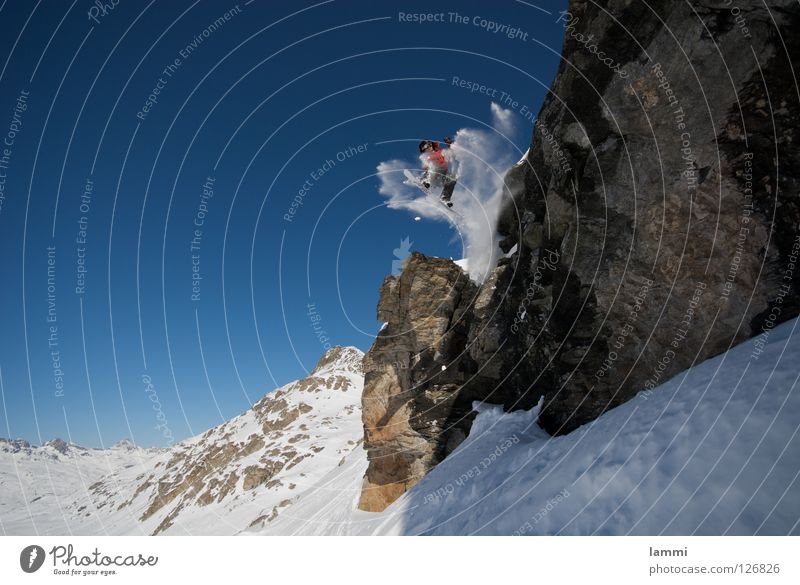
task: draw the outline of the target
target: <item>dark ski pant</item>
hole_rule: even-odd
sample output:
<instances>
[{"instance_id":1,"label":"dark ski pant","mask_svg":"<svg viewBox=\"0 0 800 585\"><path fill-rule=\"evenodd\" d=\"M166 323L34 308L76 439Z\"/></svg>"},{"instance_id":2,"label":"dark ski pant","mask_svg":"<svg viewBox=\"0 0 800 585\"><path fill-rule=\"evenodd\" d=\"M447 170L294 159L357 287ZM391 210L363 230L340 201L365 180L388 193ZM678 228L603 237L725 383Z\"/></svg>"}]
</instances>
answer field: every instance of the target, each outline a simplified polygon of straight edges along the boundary
<instances>
[{"instance_id":1,"label":"dark ski pant","mask_svg":"<svg viewBox=\"0 0 800 585\"><path fill-rule=\"evenodd\" d=\"M441 172L434 172L430 174L431 182L431 187L442 187L440 198L445 202L449 202L453 194L453 192L457 182L453 177Z\"/></svg>"},{"instance_id":2,"label":"dark ski pant","mask_svg":"<svg viewBox=\"0 0 800 585\"><path fill-rule=\"evenodd\" d=\"M441 199L446 202L450 202L455 186L457 181L448 177L445 181L443 187L441 195Z\"/></svg>"}]
</instances>

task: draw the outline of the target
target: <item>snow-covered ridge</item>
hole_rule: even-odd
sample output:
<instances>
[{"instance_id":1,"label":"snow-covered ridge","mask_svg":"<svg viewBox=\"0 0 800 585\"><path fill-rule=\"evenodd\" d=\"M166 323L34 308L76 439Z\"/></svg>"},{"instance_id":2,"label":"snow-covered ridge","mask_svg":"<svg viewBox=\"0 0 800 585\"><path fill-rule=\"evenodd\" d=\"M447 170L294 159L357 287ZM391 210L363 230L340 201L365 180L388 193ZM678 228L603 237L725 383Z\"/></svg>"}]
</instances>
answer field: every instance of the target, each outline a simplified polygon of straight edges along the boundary
<instances>
[{"instance_id":1,"label":"snow-covered ridge","mask_svg":"<svg viewBox=\"0 0 800 585\"><path fill-rule=\"evenodd\" d=\"M0 438L0 528L7 534L68 534L73 515L65 509L70 500L104 475L141 463L161 453L163 449L144 449L136 447L129 440L124 440L107 449L86 448L60 439L53 439L38 446L21 439L12 440Z\"/></svg>"},{"instance_id":2,"label":"snow-covered ridge","mask_svg":"<svg viewBox=\"0 0 800 585\"><path fill-rule=\"evenodd\" d=\"M360 401L363 382L361 371L362 352L355 348L335 347L327 352L310 375L267 394L245 412L140 464L117 470L88 486L77 500L67 504L68 511L76 517L70 530L80 533L110 532L116 534L231 534L264 526L288 510L330 470L338 467L344 457L360 447L361 421Z\"/></svg>"},{"instance_id":3,"label":"snow-covered ridge","mask_svg":"<svg viewBox=\"0 0 800 585\"><path fill-rule=\"evenodd\" d=\"M318 377L338 373L348 373L358 375L362 375L363 371L362 366L362 361L364 356L363 352L354 347L342 346L336 346L329 350L322 356L310 375Z\"/></svg>"},{"instance_id":4,"label":"snow-covered ridge","mask_svg":"<svg viewBox=\"0 0 800 585\"><path fill-rule=\"evenodd\" d=\"M360 402L363 379L361 371L362 352L356 348L334 347L324 354L311 375L265 395L248 410L221 425L167 449L139 449L126 438L109 449L89 449L57 439L36 447L25 441L0 439L0 485L4 492L0 502L0 526L9 534L98 534L137 534L168 533L229 534L270 522L330 469L338 466L344 456L360 448Z\"/></svg>"},{"instance_id":5,"label":"snow-covered ridge","mask_svg":"<svg viewBox=\"0 0 800 585\"><path fill-rule=\"evenodd\" d=\"M104 452L108 450L132 450L139 449L128 438L124 438L108 449L101 449L85 447L74 443L69 443L60 438L56 438L48 441L39 446L34 445L23 439L9 439L0 437L0 453L7 454L25 453L27 455L35 457L45 457L53 459L73 455L87 456L94 452Z\"/></svg>"}]
</instances>

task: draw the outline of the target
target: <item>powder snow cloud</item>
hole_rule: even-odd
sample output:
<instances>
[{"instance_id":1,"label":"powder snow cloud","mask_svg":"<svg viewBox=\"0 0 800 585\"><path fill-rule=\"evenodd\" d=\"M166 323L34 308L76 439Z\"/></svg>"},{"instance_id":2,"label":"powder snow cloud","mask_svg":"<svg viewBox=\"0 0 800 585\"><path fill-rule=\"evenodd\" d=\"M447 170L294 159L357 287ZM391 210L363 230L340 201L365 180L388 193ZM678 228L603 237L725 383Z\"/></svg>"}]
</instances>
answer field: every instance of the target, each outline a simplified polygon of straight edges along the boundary
<instances>
[{"instance_id":1,"label":"powder snow cloud","mask_svg":"<svg viewBox=\"0 0 800 585\"><path fill-rule=\"evenodd\" d=\"M515 132L514 118L513 120L514 113L512 110L503 108L498 104L492 101L491 107L493 126L502 133L507 136L511 136Z\"/></svg>"},{"instance_id":2,"label":"powder snow cloud","mask_svg":"<svg viewBox=\"0 0 800 585\"><path fill-rule=\"evenodd\" d=\"M407 184L403 171L408 169L418 175L423 161L388 160L380 163L377 168L380 183L379 192L388 199L388 208L407 210L427 220L447 222L462 240L463 256L467 261L470 278L481 283L496 263L498 252L496 226L502 198L504 176L522 154L509 139L515 128L509 111L492 104L492 124L497 131L489 129L463 128L456 133L453 144L444 153L452 172L456 173L458 180L452 199L454 213L447 210L438 200L438 192L427 196L414 186Z\"/></svg>"}]
</instances>

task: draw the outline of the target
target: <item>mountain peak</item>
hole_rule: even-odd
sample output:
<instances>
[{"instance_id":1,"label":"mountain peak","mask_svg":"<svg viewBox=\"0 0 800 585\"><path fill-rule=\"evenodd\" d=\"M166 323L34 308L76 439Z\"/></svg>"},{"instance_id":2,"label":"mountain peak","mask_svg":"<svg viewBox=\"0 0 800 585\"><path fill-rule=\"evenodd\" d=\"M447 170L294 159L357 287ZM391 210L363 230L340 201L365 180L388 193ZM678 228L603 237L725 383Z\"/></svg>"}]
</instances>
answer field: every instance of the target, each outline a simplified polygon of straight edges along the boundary
<instances>
[{"instance_id":1,"label":"mountain peak","mask_svg":"<svg viewBox=\"0 0 800 585\"><path fill-rule=\"evenodd\" d=\"M312 376L318 376L336 370L345 370L357 374L362 374L362 362L364 355L362 351L355 347L349 346L335 346L324 353L311 373Z\"/></svg>"},{"instance_id":2,"label":"mountain peak","mask_svg":"<svg viewBox=\"0 0 800 585\"><path fill-rule=\"evenodd\" d=\"M126 436L111 447L117 449L122 449L131 450L136 448L135 444L128 438Z\"/></svg>"},{"instance_id":3,"label":"mountain peak","mask_svg":"<svg viewBox=\"0 0 800 585\"><path fill-rule=\"evenodd\" d=\"M9 439L0 437L0 450L5 452L16 453L22 451L29 451L32 447L30 443L23 439Z\"/></svg>"},{"instance_id":4,"label":"mountain peak","mask_svg":"<svg viewBox=\"0 0 800 585\"><path fill-rule=\"evenodd\" d=\"M45 443L44 446L48 446L51 447L57 451L62 454L67 454L70 445L61 438L55 438Z\"/></svg>"}]
</instances>

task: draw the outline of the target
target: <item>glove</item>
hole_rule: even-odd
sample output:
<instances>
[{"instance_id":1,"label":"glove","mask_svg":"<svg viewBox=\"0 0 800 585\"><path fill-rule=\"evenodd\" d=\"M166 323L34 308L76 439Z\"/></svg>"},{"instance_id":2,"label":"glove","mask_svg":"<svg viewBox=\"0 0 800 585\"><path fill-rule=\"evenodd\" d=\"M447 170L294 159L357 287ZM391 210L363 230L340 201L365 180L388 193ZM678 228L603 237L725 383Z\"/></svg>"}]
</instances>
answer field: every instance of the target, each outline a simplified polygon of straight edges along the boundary
<instances>
[{"instance_id":1,"label":"glove","mask_svg":"<svg viewBox=\"0 0 800 585\"><path fill-rule=\"evenodd\" d=\"M428 181L423 181L422 184L426 189L429 189L430 187L430 182Z\"/></svg>"}]
</instances>

